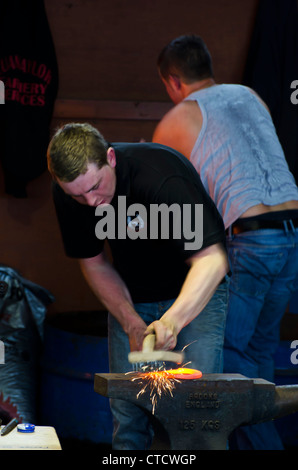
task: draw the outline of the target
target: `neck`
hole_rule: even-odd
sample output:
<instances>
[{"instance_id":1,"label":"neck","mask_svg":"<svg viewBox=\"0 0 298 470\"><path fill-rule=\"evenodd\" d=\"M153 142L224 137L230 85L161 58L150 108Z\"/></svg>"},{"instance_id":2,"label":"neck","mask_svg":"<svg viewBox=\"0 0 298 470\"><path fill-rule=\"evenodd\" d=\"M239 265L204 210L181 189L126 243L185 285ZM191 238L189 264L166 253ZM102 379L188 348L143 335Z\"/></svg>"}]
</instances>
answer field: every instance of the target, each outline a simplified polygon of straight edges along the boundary
<instances>
[{"instance_id":1,"label":"neck","mask_svg":"<svg viewBox=\"0 0 298 470\"><path fill-rule=\"evenodd\" d=\"M216 84L214 79L212 78L209 78L202 80L189 84L182 84L184 85L185 97L196 91L198 91L203 89L208 88L215 85Z\"/></svg>"}]
</instances>

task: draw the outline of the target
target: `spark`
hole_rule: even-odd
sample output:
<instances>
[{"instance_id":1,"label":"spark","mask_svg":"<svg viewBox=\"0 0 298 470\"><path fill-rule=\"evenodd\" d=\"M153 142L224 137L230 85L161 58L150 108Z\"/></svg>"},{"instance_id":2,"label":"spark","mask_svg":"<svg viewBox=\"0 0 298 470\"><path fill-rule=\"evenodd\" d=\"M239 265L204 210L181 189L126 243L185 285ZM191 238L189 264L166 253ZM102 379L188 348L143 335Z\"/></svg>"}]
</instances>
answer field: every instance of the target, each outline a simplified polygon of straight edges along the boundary
<instances>
[{"instance_id":1,"label":"spark","mask_svg":"<svg viewBox=\"0 0 298 470\"><path fill-rule=\"evenodd\" d=\"M150 398L152 405L152 415L155 412L158 400L164 394L168 394L173 398L173 391L175 388L176 383L181 383L181 381L172 374L174 373L167 372L166 367L164 361L157 370L152 368L152 364L144 365L141 368L142 372L137 372L133 371L128 373L134 374L131 380L134 381L139 381L141 385L145 385L141 389L137 394L137 399L142 395L148 390L150 391ZM195 340L183 347L183 351L192 344L197 341ZM190 361L183 365L182 368L184 368L192 362Z\"/></svg>"},{"instance_id":2,"label":"spark","mask_svg":"<svg viewBox=\"0 0 298 470\"><path fill-rule=\"evenodd\" d=\"M186 345L182 348L182 352L183 351L187 348L192 344L198 341L196 340L195 340L190 343Z\"/></svg>"},{"instance_id":3,"label":"spark","mask_svg":"<svg viewBox=\"0 0 298 470\"><path fill-rule=\"evenodd\" d=\"M176 383L180 383L180 380L176 379L173 375L169 373L165 370L156 370L158 371L141 372L136 376L132 378L132 382L133 381L139 380L140 384L144 385L141 389L137 394L137 399L142 395L148 390L149 392L150 400L152 404L152 414L156 413L155 412L158 400L164 394L168 394L173 398L173 391L175 388Z\"/></svg>"}]
</instances>

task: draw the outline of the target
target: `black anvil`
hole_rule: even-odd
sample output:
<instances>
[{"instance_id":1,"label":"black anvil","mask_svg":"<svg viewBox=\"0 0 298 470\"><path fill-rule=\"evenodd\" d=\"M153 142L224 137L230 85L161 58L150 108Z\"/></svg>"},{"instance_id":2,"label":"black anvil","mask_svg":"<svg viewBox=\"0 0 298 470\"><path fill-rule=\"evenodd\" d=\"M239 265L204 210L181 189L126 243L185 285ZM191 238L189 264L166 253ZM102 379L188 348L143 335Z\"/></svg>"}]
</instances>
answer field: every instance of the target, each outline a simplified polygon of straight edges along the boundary
<instances>
[{"instance_id":1,"label":"black anvil","mask_svg":"<svg viewBox=\"0 0 298 470\"><path fill-rule=\"evenodd\" d=\"M159 396L154 412L154 417L168 436L170 450L222 450L226 449L228 437L234 429L243 425L254 424L278 418L298 411L298 385L275 386L275 384L262 379L253 379L237 374L207 374L198 379L182 379L176 382L171 396L166 393ZM141 388L139 380L132 381L131 374L95 374L94 391L109 398L117 398L129 401L140 407L144 408L147 412L152 413L152 405L148 392L138 395Z\"/></svg>"}]
</instances>

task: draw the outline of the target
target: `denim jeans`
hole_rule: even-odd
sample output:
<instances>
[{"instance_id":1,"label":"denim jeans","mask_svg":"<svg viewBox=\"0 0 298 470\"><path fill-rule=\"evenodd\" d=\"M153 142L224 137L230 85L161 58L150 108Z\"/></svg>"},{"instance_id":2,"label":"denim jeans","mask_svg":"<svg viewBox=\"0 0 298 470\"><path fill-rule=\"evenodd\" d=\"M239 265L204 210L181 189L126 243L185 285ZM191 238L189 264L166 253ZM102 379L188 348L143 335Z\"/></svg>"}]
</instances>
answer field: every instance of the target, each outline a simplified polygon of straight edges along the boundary
<instances>
[{"instance_id":1,"label":"denim jeans","mask_svg":"<svg viewBox=\"0 0 298 470\"><path fill-rule=\"evenodd\" d=\"M251 231L228 237L227 244L232 273L230 283L229 302L225 336L224 353L224 372L231 373L239 373L251 378L262 378L274 383L274 355L279 343L280 323L292 294L298 287L298 229L285 227L285 230L271 229ZM283 447L272 421L240 429L234 433L243 436L241 449L279 449Z\"/></svg>"},{"instance_id":2,"label":"denim jeans","mask_svg":"<svg viewBox=\"0 0 298 470\"><path fill-rule=\"evenodd\" d=\"M180 350L189 345L185 350L185 363L189 361L188 367L200 370L204 373L218 373L223 371L223 347L228 295L228 278L224 283L220 284L212 298L204 309L191 323L181 330L178 336L176 349ZM125 400L111 399L110 404L114 420L113 450L146 450L150 448L153 437L153 431L147 414L139 407ZM128 362L128 355L130 351L128 339L121 326L113 316L109 314L109 347L110 373L121 373L131 371L133 366ZM171 306L174 300L161 302L135 304L135 309L147 324L159 319Z\"/></svg>"}]
</instances>

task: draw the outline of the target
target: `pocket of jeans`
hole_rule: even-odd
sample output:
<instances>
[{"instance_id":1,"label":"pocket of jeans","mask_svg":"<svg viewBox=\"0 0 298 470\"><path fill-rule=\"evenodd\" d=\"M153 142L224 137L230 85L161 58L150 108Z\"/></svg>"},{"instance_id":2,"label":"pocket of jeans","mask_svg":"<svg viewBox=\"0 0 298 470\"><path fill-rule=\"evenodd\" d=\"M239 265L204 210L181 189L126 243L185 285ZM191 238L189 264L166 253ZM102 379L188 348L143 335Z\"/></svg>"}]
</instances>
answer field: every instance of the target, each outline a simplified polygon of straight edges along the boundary
<instances>
[{"instance_id":1,"label":"pocket of jeans","mask_svg":"<svg viewBox=\"0 0 298 470\"><path fill-rule=\"evenodd\" d=\"M235 248L230 250L229 254L231 265L232 276L230 282L230 287L231 291L241 293L252 296L262 296L269 290L271 283L271 278L275 270L278 271L278 266L282 261L282 253L274 254L264 250L256 250L252 247L245 246L240 249Z\"/></svg>"}]
</instances>

